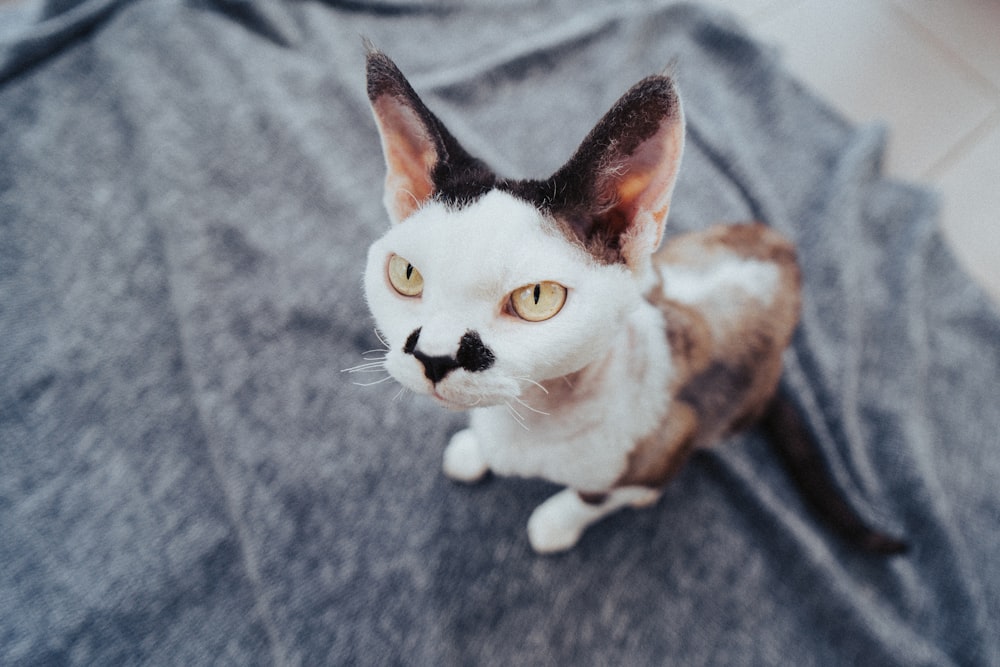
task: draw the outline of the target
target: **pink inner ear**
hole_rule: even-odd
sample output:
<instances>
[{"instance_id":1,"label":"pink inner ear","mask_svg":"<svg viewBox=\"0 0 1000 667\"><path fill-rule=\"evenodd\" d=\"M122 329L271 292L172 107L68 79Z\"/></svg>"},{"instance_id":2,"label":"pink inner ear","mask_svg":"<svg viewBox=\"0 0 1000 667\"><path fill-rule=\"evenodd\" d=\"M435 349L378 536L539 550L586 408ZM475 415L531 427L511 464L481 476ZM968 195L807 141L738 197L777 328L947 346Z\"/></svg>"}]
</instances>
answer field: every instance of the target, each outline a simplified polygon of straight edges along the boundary
<instances>
[{"instance_id":1,"label":"pink inner ear","mask_svg":"<svg viewBox=\"0 0 1000 667\"><path fill-rule=\"evenodd\" d=\"M394 222L402 221L430 199L434 192L432 173L438 159L434 143L416 114L391 95L384 95L373 104L387 166L385 201Z\"/></svg>"},{"instance_id":2,"label":"pink inner ear","mask_svg":"<svg viewBox=\"0 0 1000 667\"><path fill-rule=\"evenodd\" d=\"M650 213L660 224L667 212L680 160L683 144L683 130L679 123L665 123L653 137L643 143L625 160L625 169L616 186L618 202L624 213L631 218L642 212Z\"/></svg>"},{"instance_id":3,"label":"pink inner ear","mask_svg":"<svg viewBox=\"0 0 1000 667\"><path fill-rule=\"evenodd\" d=\"M683 149L684 137L684 125L681 117L664 121L654 135L640 145L618 165L617 169L609 172L610 186L614 193L613 219L617 219L615 225L622 227L622 250L628 264L635 268L642 256L654 252L661 240Z\"/></svg>"}]
</instances>

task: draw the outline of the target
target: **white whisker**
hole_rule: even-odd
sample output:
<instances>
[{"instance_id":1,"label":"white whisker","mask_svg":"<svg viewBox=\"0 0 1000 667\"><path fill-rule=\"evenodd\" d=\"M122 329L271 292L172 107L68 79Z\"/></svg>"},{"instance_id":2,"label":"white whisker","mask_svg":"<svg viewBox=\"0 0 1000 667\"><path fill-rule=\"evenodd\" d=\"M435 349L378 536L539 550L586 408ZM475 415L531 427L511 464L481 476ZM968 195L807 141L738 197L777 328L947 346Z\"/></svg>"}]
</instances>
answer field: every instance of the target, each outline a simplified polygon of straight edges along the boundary
<instances>
[{"instance_id":1,"label":"white whisker","mask_svg":"<svg viewBox=\"0 0 1000 667\"><path fill-rule=\"evenodd\" d=\"M362 364L350 368L342 369L341 372L353 373L383 371L385 370L385 361L372 361L367 363Z\"/></svg>"},{"instance_id":2,"label":"white whisker","mask_svg":"<svg viewBox=\"0 0 1000 667\"><path fill-rule=\"evenodd\" d=\"M401 386L399 391L395 394L391 400L394 402L398 400L407 390L406 386Z\"/></svg>"},{"instance_id":3,"label":"white whisker","mask_svg":"<svg viewBox=\"0 0 1000 667\"><path fill-rule=\"evenodd\" d=\"M539 388L544 394L549 394L549 390L540 383L531 379L531 378L524 376L517 376L512 379L523 381L533 385Z\"/></svg>"},{"instance_id":4,"label":"white whisker","mask_svg":"<svg viewBox=\"0 0 1000 667\"><path fill-rule=\"evenodd\" d=\"M368 387L380 384L394 379L386 369L386 360L391 349L383 334L377 328L373 328L376 337L383 347L367 350L360 355L364 362L353 367L342 369L342 373L354 374L359 373L367 374L384 373L385 377L368 382L353 382L354 386ZM406 389L402 388L396 397L397 399Z\"/></svg>"},{"instance_id":5,"label":"white whisker","mask_svg":"<svg viewBox=\"0 0 1000 667\"><path fill-rule=\"evenodd\" d=\"M504 404L508 412L517 424L527 431L530 431L529 427L526 424L523 417L510 403L505 401Z\"/></svg>"},{"instance_id":6,"label":"white whisker","mask_svg":"<svg viewBox=\"0 0 1000 667\"><path fill-rule=\"evenodd\" d=\"M533 407L518 397L514 397L514 400L518 402L521 405L534 413L546 416L550 416L550 413L548 413Z\"/></svg>"},{"instance_id":7,"label":"white whisker","mask_svg":"<svg viewBox=\"0 0 1000 667\"><path fill-rule=\"evenodd\" d=\"M393 379L391 375L387 375L386 377L370 382L363 383L359 382L354 382L355 386L367 387L377 385Z\"/></svg>"}]
</instances>

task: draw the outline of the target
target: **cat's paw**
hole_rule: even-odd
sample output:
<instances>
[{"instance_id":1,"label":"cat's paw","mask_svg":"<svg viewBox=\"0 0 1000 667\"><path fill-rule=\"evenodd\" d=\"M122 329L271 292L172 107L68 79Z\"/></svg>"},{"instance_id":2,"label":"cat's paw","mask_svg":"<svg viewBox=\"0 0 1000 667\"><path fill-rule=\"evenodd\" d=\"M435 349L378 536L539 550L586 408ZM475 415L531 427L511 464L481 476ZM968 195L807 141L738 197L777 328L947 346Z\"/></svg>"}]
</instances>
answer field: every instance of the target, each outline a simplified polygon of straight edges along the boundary
<instances>
[{"instance_id":1,"label":"cat's paw","mask_svg":"<svg viewBox=\"0 0 1000 667\"><path fill-rule=\"evenodd\" d=\"M535 509L529 519L527 529L529 540L532 547L538 554L550 554L568 550L576 544L591 521L577 493L571 489L566 489L547 500Z\"/></svg>"},{"instance_id":2,"label":"cat's paw","mask_svg":"<svg viewBox=\"0 0 1000 667\"><path fill-rule=\"evenodd\" d=\"M443 469L446 475L453 480L469 483L479 481L489 470L488 465L483 458L476 438L471 429L465 429L453 435L444 453Z\"/></svg>"}]
</instances>

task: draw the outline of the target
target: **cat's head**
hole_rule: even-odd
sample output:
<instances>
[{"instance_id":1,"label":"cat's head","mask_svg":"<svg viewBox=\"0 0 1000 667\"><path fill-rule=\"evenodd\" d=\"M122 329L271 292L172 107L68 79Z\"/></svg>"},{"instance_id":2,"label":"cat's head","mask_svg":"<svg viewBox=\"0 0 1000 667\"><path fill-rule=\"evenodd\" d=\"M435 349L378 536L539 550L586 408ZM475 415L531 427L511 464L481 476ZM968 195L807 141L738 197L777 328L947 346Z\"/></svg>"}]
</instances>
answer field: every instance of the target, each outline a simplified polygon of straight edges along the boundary
<instances>
[{"instance_id":1,"label":"cat's head","mask_svg":"<svg viewBox=\"0 0 1000 667\"><path fill-rule=\"evenodd\" d=\"M366 298L388 349L384 368L407 389L432 395L449 407L498 405L545 381L573 373L603 357L621 325L641 301L652 253L661 239L683 145L683 118L679 98L669 77L648 77L629 90L594 128L571 159L547 180L504 180L466 152L422 102L393 62L373 49L367 57L368 90L388 168L384 198L393 226L369 250L365 279Z\"/></svg>"}]
</instances>

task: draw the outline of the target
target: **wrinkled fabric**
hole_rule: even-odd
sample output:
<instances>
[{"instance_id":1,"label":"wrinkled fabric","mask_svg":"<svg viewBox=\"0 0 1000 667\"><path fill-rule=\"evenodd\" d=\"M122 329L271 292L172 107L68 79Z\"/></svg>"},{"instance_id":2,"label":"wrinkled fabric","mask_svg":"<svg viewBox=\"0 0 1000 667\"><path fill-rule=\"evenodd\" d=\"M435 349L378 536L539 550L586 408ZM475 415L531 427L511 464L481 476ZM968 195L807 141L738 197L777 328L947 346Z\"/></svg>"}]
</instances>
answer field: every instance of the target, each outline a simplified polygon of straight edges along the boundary
<instances>
[{"instance_id":1,"label":"wrinkled fabric","mask_svg":"<svg viewBox=\"0 0 1000 667\"><path fill-rule=\"evenodd\" d=\"M851 125L782 71L780 60L724 14L662 3L357 1L301 2L66 0L0 9L0 664L259 664L998 665L1000 614L1000 442L1000 317L956 265L937 230L934 197L882 175L883 129ZM509 177L545 177L567 159L589 128L632 83L673 63L689 122L688 142L670 218L670 234L722 220L763 219L798 242L804 274L804 317L787 360L786 382L802 405L840 487L869 522L906 537L912 548L901 558L870 557L848 548L808 511L762 437L753 430L695 456L652 509L623 512L590 529L576 549L557 558L533 555L524 530L528 515L555 487L544 482L496 478L471 487L451 483L439 472L444 443L466 420L386 382L361 388L343 371L379 345L360 290L366 247L390 224L381 204L384 167L364 88L362 34L388 53L464 145Z\"/></svg>"}]
</instances>

